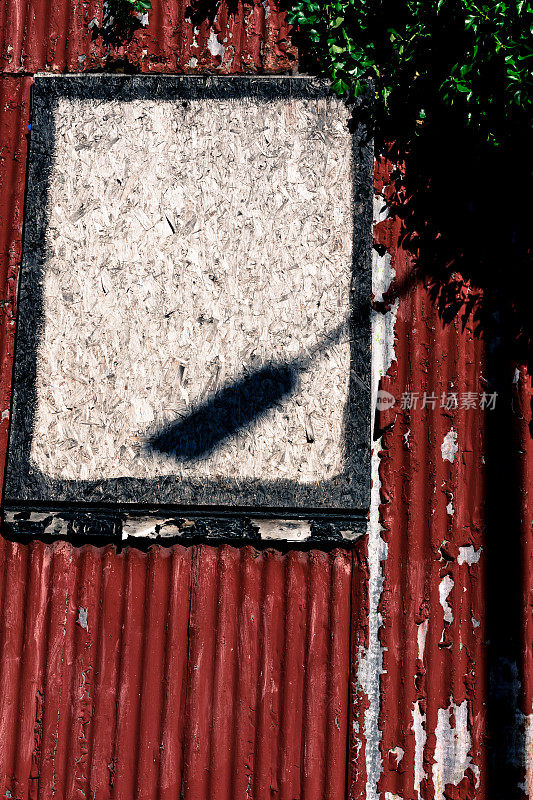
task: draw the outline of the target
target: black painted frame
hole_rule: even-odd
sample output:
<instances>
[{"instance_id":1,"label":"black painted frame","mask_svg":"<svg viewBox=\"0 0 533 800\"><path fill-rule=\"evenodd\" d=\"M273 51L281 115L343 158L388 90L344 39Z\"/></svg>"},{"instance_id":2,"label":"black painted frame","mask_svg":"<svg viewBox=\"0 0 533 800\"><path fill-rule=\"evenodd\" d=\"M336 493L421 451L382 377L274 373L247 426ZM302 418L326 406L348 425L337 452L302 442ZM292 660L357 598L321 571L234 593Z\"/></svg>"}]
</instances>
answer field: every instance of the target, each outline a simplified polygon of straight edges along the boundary
<instances>
[{"instance_id":1,"label":"black painted frame","mask_svg":"<svg viewBox=\"0 0 533 800\"><path fill-rule=\"evenodd\" d=\"M365 521L370 503L371 362L371 300L373 151L354 110L352 161L354 196L352 313L351 318L351 364L349 388L349 413L346 421L347 471L338 479L305 487L289 481L262 482L258 480L214 482L202 479L183 481L178 477L163 476L159 479L118 478L84 482L51 479L31 466L29 459L35 403L36 356L42 323L42 286L47 202L51 157L54 141L54 112L59 97L101 100L129 100L141 98L181 102L198 98L215 100L249 97L262 101L291 97L320 98L330 93L328 82L311 77L149 76L109 75L62 76L42 75L35 78L32 93L32 125L25 209L24 248L20 279L12 410L4 495L4 506L28 518L30 509L61 509L71 514L110 509L121 515L129 508L198 515L228 511L233 515L264 515L292 517L329 517L361 524ZM328 539L334 532L329 528Z\"/></svg>"}]
</instances>

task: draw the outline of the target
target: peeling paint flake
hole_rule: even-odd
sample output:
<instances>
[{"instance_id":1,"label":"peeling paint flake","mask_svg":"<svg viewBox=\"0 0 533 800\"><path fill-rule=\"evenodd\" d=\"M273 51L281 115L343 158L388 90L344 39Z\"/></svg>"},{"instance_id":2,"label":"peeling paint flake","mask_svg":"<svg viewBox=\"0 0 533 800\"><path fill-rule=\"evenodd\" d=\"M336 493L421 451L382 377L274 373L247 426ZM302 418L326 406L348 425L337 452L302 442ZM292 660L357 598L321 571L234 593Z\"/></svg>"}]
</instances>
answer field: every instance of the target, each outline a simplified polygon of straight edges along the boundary
<instances>
[{"instance_id":1,"label":"peeling paint flake","mask_svg":"<svg viewBox=\"0 0 533 800\"><path fill-rule=\"evenodd\" d=\"M478 563L481 556L482 551L482 547L476 550L473 545L466 546L459 546L459 554L456 562L460 565L466 563L469 565L473 564Z\"/></svg>"},{"instance_id":2,"label":"peeling paint flake","mask_svg":"<svg viewBox=\"0 0 533 800\"><path fill-rule=\"evenodd\" d=\"M452 428L445 437L441 446L442 459L453 463L458 449L457 441L458 437L457 432Z\"/></svg>"},{"instance_id":3,"label":"peeling paint flake","mask_svg":"<svg viewBox=\"0 0 533 800\"><path fill-rule=\"evenodd\" d=\"M447 600L448 597L454 585L453 579L447 574L441 581L439 585L439 597L441 605L444 611L444 621L448 623L453 622L453 614L452 609Z\"/></svg>"},{"instance_id":4,"label":"peeling paint flake","mask_svg":"<svg viewBox=\"0 0 533 800\"><path fill-rule=\"evenodd\" d=\"M208 49L213 57L220 57L223 59L225 51L223 44L219 41L215 31L211 29L211 31L207 44Z\"/></svg>"},{"instance_id":5,"label":"peeling paint flake","mask_svg":"<svg viewBox=\"0 0 533 800\"><path fill-rule=\"evenodd\" d=\"M469 769L476 779L476 789L479 785L480 769L473 763L470 753L472 743L471 736L468 726L468 701L464 700L461 704L457 705L450 698L450 704L447 708L438 710L438 721L435 733L436 741L434 756L434 764L432 770L435 795L435 800L445 800L445 788L449 783L457 787L465 777Z\"/></svg>"},{"instance_id":6,"label":"peeling paint flake","mask_svg":"<svg viewBox=\"0 0 533 800\"><path fill-rule=\"evenodd\" d=\"M396 759L396 763L395 765L397 769L405 754L404 749L399 746L397 746L389 750L389 755Z\"/></svg>"},{"instance_id":7,"label":"peeling paint flake","mask_svg":"<svg viewBox=\"0 0 533 800\"><path fill-rule=\"evenodd\" d=\"M418 625L417 632L418 658L421 661L423 661L426 640L429 620L427 619Z\"/></svg>"},{"instance_id":8,"label":"peeling paint flake","mask_svg":"<svg viewBox=\"0 0 533 800\"><path fill-rule=\"evenodd\" d=\"M519 786L529 799L533 797L533 714L530 714L524 717L524 751L524 757L526 770L525 781Z\"/></svg>"},{"instance_id":9,"label":"peeling paint flake","mask_svg":"<svg viewBox=\"0 0 533 800\"><path fill-rule=\"evenodd\" d=\"M421 710L420 701L415 702L412 713L413 719L412 729L414 733L415 741L414 766L414 788L420 799L420 784L428 778L424 768L424 752L427 736L425 728L426 716Z\"/></svg>"},{"instance_id":10,"label":"peeling paint flake","mask_svg":"<svg viewBox=\"0 0 533 800\"><path fill-rule=\"evenodd\" d=\"M310 522L305 520L259 519L252 519L251 524L258 529L262 540L306 541L311 535L311 529Z\"/></svg>"},{"instance_id":11,"label":"peeling paint flake","mask_svg":"<svg viewBox=\"0 0 533 800\"><path fill-rule=\"evenodd\" d=\"M79 625L87 631L88 631L88 609L86 608L80 607L79 610L78 620L77 621Z\"/></svg>"}]
</instances>

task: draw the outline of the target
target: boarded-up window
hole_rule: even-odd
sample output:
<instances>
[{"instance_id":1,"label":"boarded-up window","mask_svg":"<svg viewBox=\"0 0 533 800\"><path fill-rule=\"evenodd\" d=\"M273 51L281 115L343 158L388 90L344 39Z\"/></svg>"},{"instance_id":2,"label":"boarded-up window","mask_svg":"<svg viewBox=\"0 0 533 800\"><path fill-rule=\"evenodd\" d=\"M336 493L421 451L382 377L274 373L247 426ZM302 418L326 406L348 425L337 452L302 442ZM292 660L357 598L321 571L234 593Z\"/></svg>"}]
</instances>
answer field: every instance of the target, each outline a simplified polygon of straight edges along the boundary
<instances>
[{"instance_id":1,"label":"boarded-up window","mask_svg":"<svg viewBox=\"0 0 533 800\"><path fill-rule=\"evenodd\" d=\"M319 81L297 78L274 79L95 76L64 78L44 76L35 80L23 266L21 275L14 400L6 492L9 504L134 503L150 506L285 509L311 513L323 509L362 516L369 499L369 154L349 128L350 110Z\"/></svg>"}]
</instances>

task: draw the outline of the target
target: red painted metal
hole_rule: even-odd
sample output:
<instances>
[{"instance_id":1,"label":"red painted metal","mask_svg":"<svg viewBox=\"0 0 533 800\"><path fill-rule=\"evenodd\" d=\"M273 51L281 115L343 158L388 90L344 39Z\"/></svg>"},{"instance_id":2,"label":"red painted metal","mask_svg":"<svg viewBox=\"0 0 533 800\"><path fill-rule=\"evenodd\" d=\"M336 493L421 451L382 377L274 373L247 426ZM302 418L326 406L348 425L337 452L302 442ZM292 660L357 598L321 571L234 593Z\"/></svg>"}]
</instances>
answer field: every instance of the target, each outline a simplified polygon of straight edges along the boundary
<instances>
[{"instance_id":1,"label":"red painted metal","mask_svg":"<svg viewBox=\"0 0 533 800\"><path fill-rule=\"evenodd\" d=\"M0 541L1 612L0 617L0 786L14 798L88 797L107 798L203 798L270 797L342 800L345 796L350 648L352 556L344 551L299 553L203 546L162 548L155 545L146 553L130 548L118 554L113 546L76 548L66 543L25 545Z\"/></svg>"},{"instance_id":2,"label":"red painted metal","mask_svg":"<svg viewBox=\"0 0 533 800\"><path fill-rule=\"evenodd\" d=\"M396 275L389 294L399 300L395 331L397 359L382 386L400 399L403 392L436 393L436 408L398 409L382 421L384 427L393 422L383 435L380 470L381 492L380 517L388 552L383 565L384 588L381 603L382 623L381 640L385 649L381 690L380 728L383 766L378 789L402 797L480 799L487 796L486 745L486 707L484 583L485 565L483 516L484 494L485 413L474 409L440 410L442 392L482 392L485 357L483 340L475 336L471 320L463 327L460 318L444 326L426 285L412 280L413 261L401 245L403 231L401 218L394 217L375 226L375 240L388 249ZM467 755L456 785L438 772L445 748L453 759L457 714L451 713L451 733L447 738L438 727L447 709L467 703ZM383 159L376 167L376 193L386 201L394 194L393 165ZM457 454L452 462L443 458L442 446L451 429L456 433ZM423 742L417 750L413 714L417 703L423 716ZM469 565L460 556L460 547L473 547L479 560ZM439 591L446 577L454 582L443 604ZM425 644L420 652L419 637L423 637L426 624ZM400 746L404 756L398 761L395 751ZM422 759L415 770L415 757Z\"/></svg>"},{"instance_id":3,"label":"red painted metal","mask_svg":"<svg viewBox=\"0 0 533 800\"><path fill-rule=\"evenodd\" d=\"M18 269L21 257L24 195L26 168L31 78L27 76L18 77L0 76L0 479L3 483L11 396L11 380L15 332L17 283Z\"/></svg>"},{"instance_id":4,"label":"red painted metal","mask_svg":"<svg viewBox=\"0 0 533 800\"><path fill-rule=\"evenodd\" d=\"M388 546L385 559L368 552L363 541L353 554L258 553L250 548L155 548L148 552L0 541L0 795L4 786L17 798L49 797L177 798L182 787L184 799L343 797L347 737L349 797L415 800L484 799L490 791L485 738L487 732L485 479L486 415L477 410L401 409L397 405L381 417L379 526L370 531L371 549L381 537ZM0 468L4 464L14 336L16 275L20 259L31 73L39 70L70 71L108 68L121 60L141 71L282 72L296 67L285 14L272 1L219 5L215 18L191 22L185 1L154 0L150 23L122 47L107 45L102 36L102 1L5 0L0 7L1 67L0 90L0 359L1 377ZM399 399L403 392L479 392L487 362L483 341L473 333L472 321L443 324L427 286L412 279L412 263L403 243L402 219L395 217L376 224L375 239L388 250L396 274L388 299L398 301L395 334L395 361L381 385ZM533 730L532 499L528 491L533 461L531 377L521 368L516 386L517 452L521 452L522 620L521 710L526 720L526 788L533 796ZM361 674L370 647L368 582L381 569L379 646L383 656L377 707ZM376 167L376 193L385 201L393 196L392 164L383 159ZM456 457L446 461L442 449L452 430L456 437ZM88 631L78 613L87 609ZM445 761L460 765L453 775ZM352 688L348 721L348 678ZM469 564L463 547L476 557Z\"/></svg>"},{"instance_id":5,"label":"red painted metal","mask_svg":"<svg viewBox=\"0 0 533 800\"><path fill-rule=\"evenodd\" d=\"M296 50L291 43L286 11L281 11L276 0L208 4L191 0L153 0L148 25L140 25L127 42L116 45L103 29L104 9L103 0L60 0L51 4L46 0L4 0L0 6L0 67L3 72L28 74L44 70L58 72L108 68L112 63L127 61L129 67L144 72L187 72L210 71L225 73L244 72L276 72L291 71L297 68Z\"/></svg>"}]
</instances>

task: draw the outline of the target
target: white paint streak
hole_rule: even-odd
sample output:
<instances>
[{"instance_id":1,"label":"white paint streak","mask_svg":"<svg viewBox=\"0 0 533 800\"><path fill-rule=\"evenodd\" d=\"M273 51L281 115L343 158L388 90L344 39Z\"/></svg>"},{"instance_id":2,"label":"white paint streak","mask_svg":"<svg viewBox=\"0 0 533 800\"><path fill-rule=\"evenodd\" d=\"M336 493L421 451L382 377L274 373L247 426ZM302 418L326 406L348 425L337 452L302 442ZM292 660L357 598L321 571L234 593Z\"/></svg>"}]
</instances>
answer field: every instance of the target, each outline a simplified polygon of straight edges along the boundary
<instances>
[{"instance_id":1,"label":"white paint streak","mask_svg":"<svg viewBox=\"0 0 533 800\"><path fill-rule=\"evenodd\" d=\"M482 551L482 547L476 550L473 545L459 547L459 554L457 560L457 564L461 565L466 562L469 565L474 564L478 562L481 556Z\"/></svg>"},{"instance_id":2,"label":"white paint streak","mask_svg":"<svg viewBox=\"0 0 533 800\"><path fill-rule=\"evenodd\" d=\"M379 639L379 630L382 624L382 618L379 609L384 580L382 562L387 558L388 548L382 536L382 528L379 516L380 492L380 480L379 471L381 444L380 439L373 448L371 466L372 488L368 529L369 585L369 649L360 652L357 681L370 703L365 713L364 733L365 737L365 756L367 777L366 800L379 800L378 784L382 771L382 758L380 748L382 735L378 723L380 707L380 677L383 671L383 647ZM387 373L395 359L394 344L394 331L398 305L396 300L387 314L372 312L372 408L375 404L380 377ZM373 293L376 300L382 299L395 274L389 255L380 256L374 251L373 258ZM374 223L380 222L388 218L384 199L377 196L374 205ZM389 800L393 800L394 796L390 795ZM355 730L356 738L359 731Z\"/></svg>"},{"instance_id":3,"label":"white paint streak","mask_svg":"<svg viewBox=\"0 0 533 800\"><path fill-rule=\"evenodd\" d=\"M435 800L445 800L444 791L446 784L457 786L465 776L467 770L471 769L476 778L476 789L479 785L479 768L473 763L470 753L472 743L471 736L468 726L468 703L466 699L458 706L450 698L450 705L444 709L439 709L437 727L435 732L436 742L434 757L434 764L432 770L435 795Z\"/></svg>"},{"instance_id":4,"label":"white paint streak","mask_svg":"<svg viewBox=\"0 0 533 800\"><path fill-rule=\"evenodd\" d=\"M420 783L427 778L427 774L424 769L424 765L423 761L424 755L424 750L427 738L425 727L426 715L422 713L420 706L420 701L416 701L413 707L413 720L412 729L414 733L415 741L414 766L414 788L420 798Z\"/></svg>"},{"instance_id":5,"label":"white paint streak","mask_svg":"<svg viewBox=\"0 0 533 800\"><path fill-rule=\"evenodd\" d=\"M444 621L448 623L453 622L453 612L451 607L447 601L447 599L454 585L453 579L447 574L441 581L439 585L439 599L444 612Z\"/></svg>"},{"instance_id":6,"label":"white paint streak","mask_svg":"<svg viewBox=\"0 0 533 800\"><path fill-rule=\"evenodd\" d=\"M524 734L525 778L524 783L519 786L524 792L527 798L533 798L533 714L530 714L524 717Z\"/></svg>"},{"instance_id":7,"label":"white paint streak","mask_svg":"<svg viewBox=\"0 0 533 800\"><path fill-rule=\"evenodd\" d=\"M457 433L452 427L444 439L441 447L441 451L443 460L447 460L451 463L453 463L458 450L457 439L458 438Z\"/></svg>"}]
</instances>

